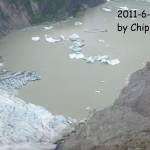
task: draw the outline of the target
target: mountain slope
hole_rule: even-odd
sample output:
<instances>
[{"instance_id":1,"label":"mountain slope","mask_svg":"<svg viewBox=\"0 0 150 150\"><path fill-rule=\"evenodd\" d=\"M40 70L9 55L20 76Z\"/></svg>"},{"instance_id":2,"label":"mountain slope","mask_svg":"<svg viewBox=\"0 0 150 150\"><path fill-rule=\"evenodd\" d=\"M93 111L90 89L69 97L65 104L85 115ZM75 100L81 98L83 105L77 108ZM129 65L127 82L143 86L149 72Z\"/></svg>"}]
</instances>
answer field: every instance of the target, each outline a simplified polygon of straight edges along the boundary
<instances>
[{"instance_id":1,"label":"mountain slope","mask_svg":"<svg viewBox=\"0 0 150 150\"><path fill-rule=\"evenodd\" d=\"M70 16L75 16L79 11L83 11L85 9L85 5L89 7L93 7L101 3L105 2L105 0L56 0L1 0L0 3L0 38L1 38L6 35L11 31L16 29L20 29L33 24L40 24L47 21L58 21L64 19L65 19Z\"/></svg>"}]
</instances>

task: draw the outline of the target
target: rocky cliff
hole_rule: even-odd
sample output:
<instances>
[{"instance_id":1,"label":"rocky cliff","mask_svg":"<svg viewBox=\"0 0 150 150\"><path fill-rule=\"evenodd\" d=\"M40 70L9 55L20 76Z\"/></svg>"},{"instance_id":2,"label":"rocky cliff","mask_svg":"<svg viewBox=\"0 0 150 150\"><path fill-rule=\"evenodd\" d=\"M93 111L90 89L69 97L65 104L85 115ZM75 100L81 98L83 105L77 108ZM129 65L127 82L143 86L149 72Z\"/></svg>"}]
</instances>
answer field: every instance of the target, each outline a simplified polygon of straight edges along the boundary
<instances>
[{"instance_id":1,"label":"rocky cliff","mask_svg":"<svg viewBox=\"0 0 150 150\"><path fill-rule=\"evenodd\" d=\"M128 86L123 89L119 97L115 102L113 106L107 108L101 111L93 112L93 116L85 123L81 123L77 126L75 131L65 140L59 142L56 149L59 150L117 150L150 150L150 63L147 63L146 67L134 73L130 78Z\"/></svg>"},{"instance_id":2,"label":"rocky cliff","mask_svg":"<svg viewBox=\"0 0 150 150\"><path fill-rule=\"evenodd\" d=\"M84 10L87 6L89 7L93 7L99 4L104 2L106 0L1 0L0 3L0 38L1 38L13 30L23 28L30 25L35 24L39 24L48 21L52 21L56 20L56 21L60 20L65 19L69 16L74 16L79 12Z\"/></svg>"}]
</instances>

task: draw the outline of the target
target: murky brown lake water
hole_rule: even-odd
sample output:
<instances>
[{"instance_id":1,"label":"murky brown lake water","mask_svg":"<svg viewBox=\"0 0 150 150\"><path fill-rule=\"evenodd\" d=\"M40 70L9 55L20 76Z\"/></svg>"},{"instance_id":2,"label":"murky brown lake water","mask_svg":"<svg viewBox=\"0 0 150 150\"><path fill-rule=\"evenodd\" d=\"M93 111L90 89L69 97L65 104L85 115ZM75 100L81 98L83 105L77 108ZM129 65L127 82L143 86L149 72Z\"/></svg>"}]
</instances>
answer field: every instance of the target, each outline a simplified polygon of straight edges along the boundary
<instances>
[{"instance_id":1,"label":"murky brown lake water","mask_svg":"<svg viewBox=\"0 0 150 150\"><path fill-rule=\"evenodd\" d=\"M139 9L138 12L145 10L150 13L150 2L139 0L124 0L119 2L111 1L103 5L93 8L86 11L85 15L80 18L70 19L66 22L62 22L55 24L53 29L49 30L45 30L42 26L33 27L13 32L0 41L0 55L4 56L5 63L4 67L9 70L15 71L34 70L40 74L42 78L40 81L29 84L19 91L19 96L24 100L44 107L54 114L60 114L76 118L83 118L86 114L85 107L90 106L99 110L111 105L118 96L121 88L125 86L126 77L138 69L144 67L143 63L150 60L150 31L146 34L143 32L132 32L128 30L125 34L117 31L117 23L126 25L130 25L135 22L140 23L150 24L150 16L144 19L140 18L136 19L116 19L118 13L117 12L118 7L129 7L129 9ZM81 39L85 40L86 45L81 52L87 56L94 55L109 55L111 59L117 58L122 62L115 66L107 65L103 65L99 63L88 64L82 60L76 60L68 58L71 51L68 47L72 45L70 41L66 41L57 43L50 43L45 41L44 35L48 35L58 39L62 33L67 38L74 33L79 35ZM95 28L108 29L108 32L88 33L83 31L88 28ZM36 42L31 40L33 36L40 36L40 41ZM77 20L84 24L80 26L73 25ZM102 9L103 7L112 9L111 13ZM95 92L95 90L101 90L100 94ZM100 43L99 40L105 40L105 43ZM106 82L101 83L102 79Z\"/></svg>"}]
</instances>

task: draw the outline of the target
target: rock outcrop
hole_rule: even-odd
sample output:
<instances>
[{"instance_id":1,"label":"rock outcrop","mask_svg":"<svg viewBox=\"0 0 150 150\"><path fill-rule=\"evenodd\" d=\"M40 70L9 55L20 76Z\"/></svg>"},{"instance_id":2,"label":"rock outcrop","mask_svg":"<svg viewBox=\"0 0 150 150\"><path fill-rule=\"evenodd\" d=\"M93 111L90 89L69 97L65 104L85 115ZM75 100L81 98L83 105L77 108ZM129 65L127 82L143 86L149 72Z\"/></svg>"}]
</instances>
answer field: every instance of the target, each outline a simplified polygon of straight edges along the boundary
<instances>
[{"instance_id":1,"label":"rock outcrop","mask_svg":"<svg viewBox=\"0 0 150 150\"><path fill-rule=\"evenodd\" d=\"M57 21L65 19L70 16L74 16L79 12L84 10L85 9L85 5L89 7L93 7L101 3L105 2L105 0L56 0L7 0L1 0L0 3L0 38L1 38L8 34L10 31L23 28L30 25L35 24L40 24L44 22L54 21L55 20Z\"/></svg>"},{"instance_id":2,"label":"rock outcrop","mask_svg":"<svg viewBox=\"0 0 150 150\"><path fill-rule=\"evenodd\" d=\"M146 67L136 72L131 76L128 86L123 89L119 97L115 102L113 106L107 108L101 111L94 112L93 116L84 124L79 124L76 128L75 132L69 135L67 139L58 143L56 150L114 150L150 150L150 63L147 63Z\"/></svg>"}]
</instances>

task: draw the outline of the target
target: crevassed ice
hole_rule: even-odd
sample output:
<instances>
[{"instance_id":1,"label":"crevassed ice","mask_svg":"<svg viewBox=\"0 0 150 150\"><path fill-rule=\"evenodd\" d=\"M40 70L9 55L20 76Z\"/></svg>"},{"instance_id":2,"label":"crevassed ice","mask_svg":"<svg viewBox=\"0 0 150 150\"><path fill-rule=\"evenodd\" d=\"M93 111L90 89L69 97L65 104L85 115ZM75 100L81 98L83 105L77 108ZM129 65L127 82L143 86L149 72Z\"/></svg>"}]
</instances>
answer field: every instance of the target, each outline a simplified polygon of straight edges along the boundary
<instances>
[{"instance_id":1,"label":"crevassed ice","mask_svg":"<svg viewBox=\"0 0 150 150\"><path fill-rule=\"evenodd\" d=\"M80 53L81 54L77 54L73 53L74 54L69 54L70 59L74 59L73 58L77 59L81 59L85 57L84 54Z\"/></svg>"},{"instance_id":2,"label":"crevassed ice","mask_svg":"<svg viewBox=\"0 0 150 150\"><path fill-rule=\"evenodd\" d=\"M45 109L43 107L37 106L33 104L27 103L22 100L15 97L9 97L5 95L5 96L0 95L0 144L4 144L25 143L55 143L57 140L62 138L64 129L67 129L67 131L71 131L73 128L73 124L76 122L71 119L67 118L66 118L60 115L53 115Z\"/></svg>"}]
</instances>

